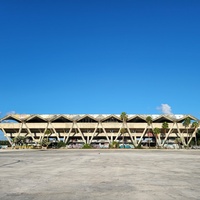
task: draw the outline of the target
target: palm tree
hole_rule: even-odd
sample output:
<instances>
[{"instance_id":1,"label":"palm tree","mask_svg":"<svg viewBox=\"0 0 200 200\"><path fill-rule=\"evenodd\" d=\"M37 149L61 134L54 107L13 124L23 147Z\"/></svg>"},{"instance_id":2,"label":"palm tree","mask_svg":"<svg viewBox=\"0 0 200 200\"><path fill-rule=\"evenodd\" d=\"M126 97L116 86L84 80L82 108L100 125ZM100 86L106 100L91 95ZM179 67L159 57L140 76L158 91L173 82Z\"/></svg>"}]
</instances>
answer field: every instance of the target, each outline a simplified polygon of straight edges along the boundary
<instances>
[{"instance_id":1,"label":"palm tree","mask_svg":"<svg viewBox=\"0 0 200 200\"><path fill-rule=\"evenodd\" d=\"M167 122L166 121L162 123L162 129L164 130L164 134L165 136L163 137L166 137L166 130L167 130L169 126Z\"/></svg>"},{"instance_id":2,"label":"palm tree","mask_svg":"<svg viewBox=\"0 0 200 200\"><path fill-rule=\"evenodd\" d=\"M126 112L122 112L120 116L120 119L123 121L124 125L127 120L128 118L128 114L127 116Z\"/></svg>"},{"instance_id":3,"label":"palm tree","mask_svg":"<svg viewBox=\"0 0 200 200\"><path fill-rule=\"evenodd\" d=\"M149 127L151 125L153 121L151 116L147 116L146 119L146 121ZM149 146L150 149L150 140L149 136L150 132L149 133L150 130L148 126L148 134Z\"/></svg>"},{"instance_id":4,"label":"palm tree","mask_svg":"<svg viewBox=\"0 0 200 200\"><path fill-rule=\"evenodd\" d=\"M166 121L162 123L162 129L164 130L164 134L166 134L166 130L167 130L169 126L167 122Z\"/></svg>"},{"instance_id":5,"label":"palm tree","mask_svg":"<svg viewBox=\"0 0 200 200\"><path fill-rule=\"evenodd\" d=\"M183 121L183 125L187 131L187 143L188 143L188 128L191 122L191 119L189 117L185 118L185 120ZM187 145L188 145L188 144L187 144Z\"/></svg>"},{"instance_id":6,"label":"palm tree","mask_svg":"<svg viewBox=\"0 0 200 200\"><path fill-rule=\"evenodd\" d=\"M24 144L26 144L26 137L22 136L18 136L14 138L13 141L16 145L20 145L20 146Z\"/></svg>"},{"instance_id":7,"label":"palm tree","mask_svg":"<svg viewBox=\"0 0 200 200\"><path fill-rule=\"evenodd\" d=\"M46 134L47 138L43 137L41 141L40 142L41 146L44 147L48 148L49 144L50 144L49 139L49 135L50 137L51 131L50 130L46 130L44 134L44 137Z\"/></svg>"},{"instance_id":8,"label":"palm tree","mask_svg":"<svg viewBox=\"0 0 200 200\"><path fill-rule=\"evenodd\" d=\"M123 136L123 149L125 147L124 140L124 135L126 131L126 129L125 128L121 128L121 130L120 131Z\"/></svg>"},{"instance_id":9,"label":"palm tree","mask_svg":"<svg viewBox=\"0 0 200 200\"><path fill-rule=\"evenodd\" d=\"M125 126L125 124L128 118L128 114L127 116L126 112L122 112L120 116L120 118L123 122L123 126L120 132L122 133L123 137L123 148L124 146L124 135L126 131Z\"/></svg>"},{"instance_id":10,"label":"palm tree","mask_svg":"<svg viewBox=\"0 0 200 200\"><path fill-rule=\"evenodd\" d=\"M43 149L43 147L48 148L48 147L50 143L47 138L43 138L41 142L40 143L42 147Z\"/></svg>"},{"instance_id":11,"label":"palm tree","mask_svg":"<svg viewBox=\"0 0 200 200\"><path fill-rule=\"evenodd\" d=\"M157 141L158 137L158 136L160 133L160 129L156 127L153 129L154 136L155 134L156 142L156 147L158 143Z\"/></svg>"},{"instance_id":12,"label":"palm tree","mask_svg":"<svg viewBox=\"0 0 200 200\"><path fill-rule=\"evenodd\" d=\"M178 144L179 148L181 148L181 142L182 144L181 138L176 138L174 142L176 143L174 144Z\"/></svg>"},{"instance_id":13,"label":"palm tree","mask_svg":"<svg viewBox=\"0 0 200 200\"><path fill-rule=\"evenodd\" d=\"M195 120L192 124L192 126L195 130L196 129L199 127L199 123L196 121ZM195 135L195 142L197 146L197 132Z\"/></svg>"},{"instance_id":14,"label":"palm tree","mask_svg":"<svg viewBox=\"0 0 200 200\"><path fill-rule=\"evenodd\" d=\"M51 131L50 130L46 130L45 133L46 137L47 135L47 140L48 140L51 133Z\"/></svg>"}]
</instances>

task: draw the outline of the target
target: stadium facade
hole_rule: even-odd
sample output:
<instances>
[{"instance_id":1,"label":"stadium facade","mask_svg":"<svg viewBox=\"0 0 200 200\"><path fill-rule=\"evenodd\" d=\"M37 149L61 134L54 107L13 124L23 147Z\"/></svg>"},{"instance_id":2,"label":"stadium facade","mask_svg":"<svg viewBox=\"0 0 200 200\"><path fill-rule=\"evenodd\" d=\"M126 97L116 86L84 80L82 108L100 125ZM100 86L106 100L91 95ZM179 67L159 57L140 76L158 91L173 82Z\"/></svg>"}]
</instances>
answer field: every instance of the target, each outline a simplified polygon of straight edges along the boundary
<instances>
[{"instance_id":1,"label":"stadium facade","mask_svg":"<svg viewBox=\"0 0 200 200\"><path fill-rule=\"evenodd\" d=\"M163 146L170 141L175 141L176 138L180 138L183 145L189 145L192 140L195 136L198 128L191 125L193 121L199 122L199 120L193 116L189 115L143 115L129 114L127 119L124 123L121 119L120 115L114 114L110 115L106 114L85 114L87 115L77 114L75 115L69 114L51 115L21 114L14 114L6 116L0 120L0 128L8 140L12 145L12 139L18 136L24 136L30 140L30 141L39 142L46 137L58 141L63 141L67 144L106 144L110 144L114 141L121 143L126 143L134 145L136 147L141 144L144 144L148 142L153 144L156 140L159 146ZM191 119L191 123L187 128L183 124L184 120L188 117ZM153 132L154 128L160 128L160 134L156 135ZM152 117L152 124L147 123L147 116ZM163 122L167 122L169 128L163 129ZM48 129L48 137L46 134Z\"/></svg>"}]
</instances>

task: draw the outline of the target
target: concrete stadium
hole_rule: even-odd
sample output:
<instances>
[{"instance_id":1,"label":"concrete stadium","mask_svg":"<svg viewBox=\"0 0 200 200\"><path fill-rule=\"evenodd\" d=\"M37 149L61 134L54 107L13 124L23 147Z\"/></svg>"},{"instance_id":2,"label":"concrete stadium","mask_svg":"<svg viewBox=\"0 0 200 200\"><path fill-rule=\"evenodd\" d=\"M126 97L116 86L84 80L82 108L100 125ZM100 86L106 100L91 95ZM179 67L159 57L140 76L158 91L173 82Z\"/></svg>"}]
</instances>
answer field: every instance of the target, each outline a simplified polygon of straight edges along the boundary
<instances>
[{"instance_id":1,"label":"concrete stadium","mask_svg":"<svg viewBox=\"0 0 200 200\"><path fill-rule=\"evenodd\" d=\"M79 114L75 115L64 114L54 115L12 114L14 115L8 115L1 119L0 128L11 144L12 144L12 139L18 136L23 136L29 139L29 141L40 142L43 138L47 137L46 133L47 129L50 133L47 138L58 141L63 141L67 144L75 145L90 144L98 146L108 145L115 141L122 143L130 144L137 148L140 145L147 145L147 143L153 146L157 143L161 148L168 143L174 143L176 138L179 138L184 146L188 146L195 137L198 127L194 127L190 124L187 128L183 125L185 119L188 118L192 121L200 122L199 120L191 115L141 115L129 114L127 120L123 121L120 117L120 115L91 114L83 115ZM155 127L160 129L161 133L156 136L153 131ZM149 125L146 119L149 116L152 118L152 123ZM169 126L164 130L162 126L165 121ZM124 129L125 133L122 133L122 129Z\"/></svg>"}]
</instances>

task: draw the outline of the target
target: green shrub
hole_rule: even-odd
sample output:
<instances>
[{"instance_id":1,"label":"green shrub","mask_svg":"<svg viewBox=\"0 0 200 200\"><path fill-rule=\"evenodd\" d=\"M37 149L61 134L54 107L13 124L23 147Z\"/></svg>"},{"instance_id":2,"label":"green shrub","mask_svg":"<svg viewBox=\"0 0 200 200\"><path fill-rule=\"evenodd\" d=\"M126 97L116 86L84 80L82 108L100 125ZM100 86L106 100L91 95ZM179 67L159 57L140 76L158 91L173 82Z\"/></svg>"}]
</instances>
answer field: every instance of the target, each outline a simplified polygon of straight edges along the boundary
<instances>
[{"instance_id":1,"label":"green shrub","mask_svg":"<svg viewBox=\"0 0 200 200\"><path fill-rule=\"evenodd\" d=\"M93 147L89 144L84 144L82 148L83 149L91 149Z\"/></svg>"},{"instance_id":2,"label":"green shrub","mask_svg":"<svg viewBox=\"0 0 200 200\"><path fill-rule=\"evenodd\" d=\"M117 141L113 141L109 146L111 148L119 148L119 143Z\"/></svg>"},{"instance_id":3,"label":"green shrub","mask_svg":"<svg viewBox=\"0 0 200 200\"><path fill-rule=\"evenodd\" d=\"M10 146L10 145L9 141L5 140L0 140L0 145L6 145Z\"/></svg>"},{"instance_id":4,"label":"green shrub","mask_svg":"<svg viewBox=\"0 0 200 200\"><path fill-rule=\"evenodd\" d=\"M22 136L18 136L14 138L13 137L13 142L17 145L21 145L19 146L26 144L26 137Z\"/></svg>"},{"instance_id":5,"label":"green shrub","mask_svg":"<svg viewBox=\"0 0 200 200\"><path fill-rule=\"evenodd\" d=\"M57 144L58 149L59 148L64 147L66 147L66 145L63 141L59 141Z\"/></svg>"},{"instance_id":6,"label":"green shrub","mask_svg":"<svg viewBox=\"0 0 200 200\"><path fill-rule=\"evenodd\" d=\"M134 148L137 149L143 149L142 145L141 147L141 142L137 147Z\"/></svg>"},{"instance_id":7,"label":"green shrub","mask_svg":"<svg viewBox=\"0 0 200 200\"><path fill-rule=\"evenodd\" d=\"M195 139L193 138L190 143L189 146L192 146L196 144L195 141Z\"/></svg>"},{"instance_id":8,"label":"green shrub","mask_svg":"<svg viewBox=\"0 0 200 200\"><path fill-rule=\"evenodd\" d=\"M41 146L44 147L48 147L48 146L50 143L47 138L44 138L40 143Z\"/></svg>"}]
</instances>

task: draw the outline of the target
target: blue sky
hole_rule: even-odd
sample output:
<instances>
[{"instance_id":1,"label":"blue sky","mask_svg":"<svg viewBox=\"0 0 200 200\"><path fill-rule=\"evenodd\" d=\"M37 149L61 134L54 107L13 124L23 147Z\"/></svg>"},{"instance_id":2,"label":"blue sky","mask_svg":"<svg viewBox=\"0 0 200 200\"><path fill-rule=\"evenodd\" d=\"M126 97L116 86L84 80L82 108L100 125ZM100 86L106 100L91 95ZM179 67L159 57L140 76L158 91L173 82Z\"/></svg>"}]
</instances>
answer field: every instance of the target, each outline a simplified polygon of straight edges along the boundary
<instances>
[{"instance_id":1,"label":"blue sky","mask_svg":"<svg viewBox=\"0 0 200 200\"><path fill-rule=\"evenodd\" d=\"M81 0L61 1L57 0L52 1L36 0L32 1L18 0L0 0L0 67L1 71L0 118L9 113L52 114L67 113L71 114L82 113L119 113L123 111L134 114L156 114L164 112L161 105L168 106L170 112L177 114L191 114L200 118L199 104L200 100L199 86L200 58L200 0L166 0L161 1L155 0L141 1L127 0L119 1L115 0L85 1Z\"/></svg>"}]
</instances>

